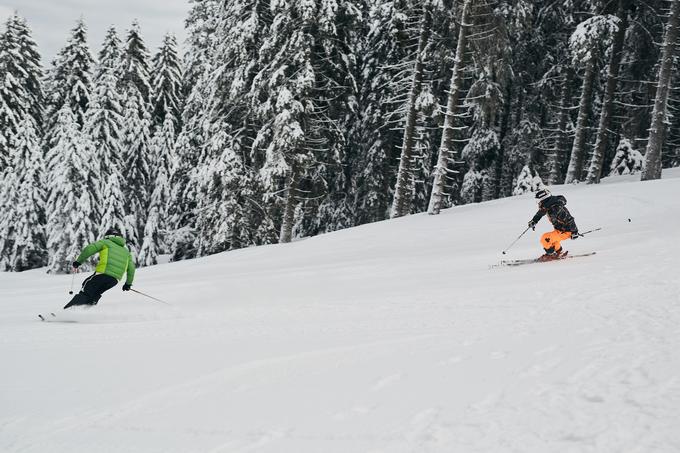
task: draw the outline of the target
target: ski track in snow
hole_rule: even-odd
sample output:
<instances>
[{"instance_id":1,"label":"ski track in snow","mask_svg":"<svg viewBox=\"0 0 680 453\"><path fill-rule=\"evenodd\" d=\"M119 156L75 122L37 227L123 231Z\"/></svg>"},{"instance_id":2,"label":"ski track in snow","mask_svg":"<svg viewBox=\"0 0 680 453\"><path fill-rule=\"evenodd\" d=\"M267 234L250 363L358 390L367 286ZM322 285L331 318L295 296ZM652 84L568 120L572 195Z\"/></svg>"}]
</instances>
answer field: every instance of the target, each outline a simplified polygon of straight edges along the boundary
<instances>
[{"instance_id":1,"label":"ski track in snow","mask_svg":"<svg viewBox=\"0 0 680 453\"><path fill-rule=\"evenodd\" d=\"M430 452L680 452L680 273L680 170L666 171L662 181L632 183L633 177L612 178L597 186L554 187L553 192L564 193L581 230L604 225L606 230L564 244L574 254L597 250L596 256L526 266L488 270L536 209L530 195L450 209L437 216L418 215L337 232L283 246L261 247L139 270L137 288L173 303L172 308L114 289L95 308L66 314L58 309L68 300L69 276L48 276L39 271L0 275L0 452L369 452L373 453ZM510 251L508 259L537 256L540 233L549 229L545 219ZM36 314L52 311L64 322L40 323Z\"/></svg>"}]
</instances>

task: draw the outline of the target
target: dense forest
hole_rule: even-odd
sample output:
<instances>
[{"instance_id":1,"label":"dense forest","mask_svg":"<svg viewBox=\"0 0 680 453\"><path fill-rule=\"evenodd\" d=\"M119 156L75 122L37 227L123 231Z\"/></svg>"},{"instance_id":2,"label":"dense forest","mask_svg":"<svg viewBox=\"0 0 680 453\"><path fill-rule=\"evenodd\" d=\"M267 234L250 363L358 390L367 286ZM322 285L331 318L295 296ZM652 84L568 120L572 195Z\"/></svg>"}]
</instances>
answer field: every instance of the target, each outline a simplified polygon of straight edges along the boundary
<instances>
[{"instance_id":1,"label":"dense forest","mask_svg":"<svg viewBox=\"0 0 680 453\"><path fill-rule=\"evenodd\" d=\"M18 13L6 20L0 42L0 270L20 271L46 266L49 272L66 272L82 247L114 226L125 233L140 265L154 265L161 254L180 260L256 245L280 242L419 212L434 214L447 207L525 193L545 184L598 183L607 175L639 173L642 179L660 179L662 167L680 166L680 79L676 76L679 62L680 0L536 0L194 0L185 25L189 36L182 50L171 34L153 54L146 46L140 24L135 23L122 34L112 27L97 52L92 51L84 21L77 21L58 56L45 66L28 24Z\"/></svg>"}]
</instances>

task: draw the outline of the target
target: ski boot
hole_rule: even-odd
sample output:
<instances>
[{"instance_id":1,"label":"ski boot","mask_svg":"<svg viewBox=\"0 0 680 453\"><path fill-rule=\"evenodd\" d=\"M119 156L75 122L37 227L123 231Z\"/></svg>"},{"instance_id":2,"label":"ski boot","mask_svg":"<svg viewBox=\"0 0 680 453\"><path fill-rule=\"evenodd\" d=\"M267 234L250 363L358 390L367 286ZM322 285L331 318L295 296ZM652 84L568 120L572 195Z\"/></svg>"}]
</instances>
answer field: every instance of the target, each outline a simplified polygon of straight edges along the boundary
<instances>
[{"instance_id":1,"label":"ski boot","mask_svg":"<svg viewBox=\"0 0 680 453\"><path fill-rule=\"evenodd\" d=\"M568 252L563 250L563 247L556 251L552 247L549 249L545 249L546 253L536 260L540 262L556 260L562 258L567 255Z\"/></svg>"}]
</instances>

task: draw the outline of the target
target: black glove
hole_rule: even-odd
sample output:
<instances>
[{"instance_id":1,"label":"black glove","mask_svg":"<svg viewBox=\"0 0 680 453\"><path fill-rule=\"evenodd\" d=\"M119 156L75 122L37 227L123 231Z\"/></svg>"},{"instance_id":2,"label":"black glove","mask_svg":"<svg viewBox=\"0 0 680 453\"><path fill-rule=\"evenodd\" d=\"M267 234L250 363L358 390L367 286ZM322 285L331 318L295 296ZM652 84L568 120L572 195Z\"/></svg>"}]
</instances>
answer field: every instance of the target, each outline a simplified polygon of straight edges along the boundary
<instances>
[{"instance_id":1,"label":"black glove","mask_svg":"<svg viewBox=\"0 0 680 453\"><path fill-rule=\"evenodd\" d=\"M81 263L77 262L79 261L75 261L72 263L72 267L75 269L77 269L80 265L81 267Z\"/></svg>"},{"instance_id":2,"label":"black glove","mask_svg":"<svg viewBox=\"0 0 680 453\"><path fill-rule=\"evenodd\" d=\"M575 231L571 233L571 239L574 240L581 236L579 235L578 231Z\"/></svg>"},{"instance_id":3,"label":"black glove","mask_svg":"<svg viewBox=\"0 0 680 453\"><path fill-rule=\"evenodd\" d=\"M533 230L535 231L536 222L533 219L528 222L528 226Z\"/></svg>"},{"instance_id":4,"label":"black glove","mask_svg":"<svg viewBox=\"0 0 680 453\"><path fill-rule=\"evenodd\" d=\"M122 288L123 291L129 291L131 289L132 285L127 283L125 283Z\"/></svg>"}]
</instances>

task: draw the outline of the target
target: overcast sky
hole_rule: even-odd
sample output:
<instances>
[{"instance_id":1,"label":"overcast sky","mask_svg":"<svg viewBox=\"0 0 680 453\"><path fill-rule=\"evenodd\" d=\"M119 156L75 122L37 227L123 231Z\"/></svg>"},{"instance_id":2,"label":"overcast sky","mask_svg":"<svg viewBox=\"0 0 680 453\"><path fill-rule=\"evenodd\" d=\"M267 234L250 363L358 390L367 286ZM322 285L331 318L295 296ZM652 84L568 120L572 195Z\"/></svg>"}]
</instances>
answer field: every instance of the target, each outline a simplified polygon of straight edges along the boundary
<instances>
[{"instance_id":1,"label":"overcast sky","mask_svg":"<svg viewBox=\"0 0 680 453\"><path fill-rule=\"evenodd\" d=\"M92 54L96 57L105 35L106 30L112 25L116 27L122 38L134 19L139 21L144 39L151 53L155 52L165 34L171 32L175 34L182 45L185 39L184 22L190 7L188 0L0 0L0 28L3 28L7 17L15 11L26 18L32 29L46 68L60 48L64 46L70 31L81 16L85 19L89 33L88 39Z\"/></svg>"}]
</instances>

